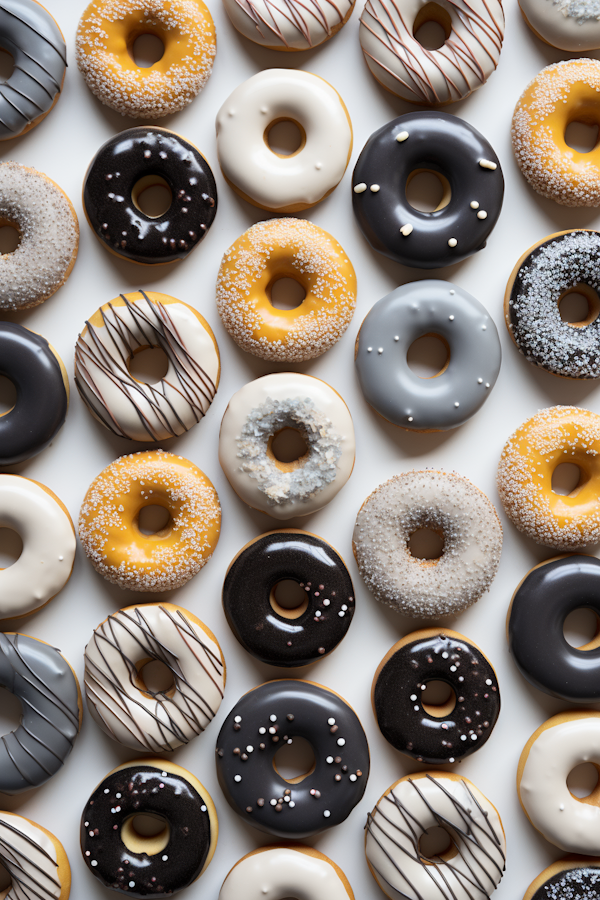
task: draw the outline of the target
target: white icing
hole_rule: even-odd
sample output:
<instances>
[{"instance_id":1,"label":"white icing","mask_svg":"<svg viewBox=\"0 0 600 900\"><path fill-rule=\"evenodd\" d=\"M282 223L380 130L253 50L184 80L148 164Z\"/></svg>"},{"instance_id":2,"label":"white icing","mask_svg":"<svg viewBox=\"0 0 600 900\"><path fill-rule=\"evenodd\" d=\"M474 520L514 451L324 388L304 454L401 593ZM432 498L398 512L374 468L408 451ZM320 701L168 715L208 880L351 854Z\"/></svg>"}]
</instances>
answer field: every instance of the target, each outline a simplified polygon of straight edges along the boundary
<instances>
[{"instance_id":1,"label":"white icing","mask_svg":"<svg viewBox=\"0 0 600 900\"><path fill-rule=\"evenodd\" d=\"M296 900L348 900L349 894L347 888L329 860L314 857L294 848L281 848L265 848L238 862L230 872L223 883L218 900L281 900L292 897Z\"/></svg>"},{"instance_id":2,"label":"white icing","mask_svg":"<svg viewBox=\"0 0 600 900\"><path fill-rule=\"evenodd\" d=\"M577 52L593 50L600 48L600 0L519 0L520 7L528 23L541 38L552 46L566 51Z\"/></svg>"},{"instance_id":3,"label":"white icing","mask_svg":"<svg viewBox=\"0 0 600 900\"><path fill-rule=\"evenodd\" d=\"M351 11L355 0L310 0L309 4L301 0L224 0L224 6L235 28L246 37L258 44L278 49L305 50L318 45L329 39L341 26Z\"/></svg>"},{"instance_id":4,"label":"white icing","mask_svg":"<svg viewBox=\"0 0 600 900\"><path fill-rule=\"evenodd\" d=\"M10 874L12 883L4 900L27 900L34 897L38 900L57 900L61 897L62 887L58 872L59 866L56 849L50 837L33 823L20 816L5 812L0 812L0 859Z\"/></svg>"}]
</instances>

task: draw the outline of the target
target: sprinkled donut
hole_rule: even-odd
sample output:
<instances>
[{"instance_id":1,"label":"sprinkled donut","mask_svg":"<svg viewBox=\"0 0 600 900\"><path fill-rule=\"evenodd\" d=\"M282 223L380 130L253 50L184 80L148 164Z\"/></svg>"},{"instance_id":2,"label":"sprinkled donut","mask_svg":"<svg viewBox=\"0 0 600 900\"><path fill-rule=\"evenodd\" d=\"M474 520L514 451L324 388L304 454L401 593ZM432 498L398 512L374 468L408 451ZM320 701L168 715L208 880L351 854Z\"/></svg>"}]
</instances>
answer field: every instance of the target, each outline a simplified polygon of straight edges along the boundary
<instances>
[{"instance_id":1,"label":"sprinkled donut","mask_svg":"<svg viewBox=\"0 0 600 900\"><path fill-rule=\"evenodd\" d=\"M339 695L329 689L311 682L285 679L266 683L245 693L224 721L217 742L217 772L220 785L229 804L247 823L260 830L285 839L302 839L343 822L363 796L370 768L367 738L356 713ZM304 737L313 747L315 758L314 769L298 782L288 782L279 775L273 757L283 742L292 744L294 737Z\"/></svg>"},{"instance_id":2,"label":"sprinkled donut","mask_svg":"<svg viewBox=\"0 0 600 900\"><path fill-rule=\"evenodd\" d=\"M234 865L223 882L218 900L263 900L266 882L274 897L301 895L310 900L354 900L354 893L344 873L333 861L314 848L300 845L260 847L245 856Z\"/></svg>"},{"instance_id":3,"label":"sprinkled donut","mask_svg":"<svg viewBox=\"0 0 600 900\"><path fill-rule=\"evenodd\" d=\"M205 416L216 393L220 376L220 357L215 337L206 320L192 307L168 295L141 291L125 294L104 305L88 320L77 342L75 352L75 381L82 398L94 416L116 435L138 441L160 441L185 433ZM168 368L164 378L153 384L142 383L130 374L129 365L136 352L148 347L160 347L168 358Z\"/></svg>"},{"instance_id":4,"label":"sprinkled donut","mask_svg":"<svg viewBox=\"0 0 600 900\"><path fill-rule=\"evenodd\" d=\"M31 897L37 900L68 900L70 894L71 872L67 856L63 846L53 834L35 822L13 813L2 811L0 815L0 860L10 875L11 883L5 896L7 900L18 900Z\"/></svg>"},{"instance_id":5,"label":"sprinkled donut","mask_svg":"<svg viewBox=\"0 0 600 900\"><path fill-rule=\"evenodd\" d=\"M136 118L154 119L177 112L186 107L203 88L211 73L216 52L215 26L207 6L200 0L94 0L87 7L79 22L76 37L76 58L79 69L92 93L104 104L119 113ZM140 67L134 62L132 49L136 39L142 34L155 34L165 46L163 56L149 67Z\"/></svg>"},{"instance_id":6,"label":"sprinkled donut","mask_svg":"<svg viewBox=\"0 0 600 900\"><path fill-rule=\"evenodd\" d=\"M395 261L408 266L427 269L448 266L465 259L483 248L500 215L504 191L504 181L498 158L488 141L472 126L463 120L443 112L424 111L406 114L389 122L371 135L360 154L352 176L354 213L364 236L374 249ZM444 188L444 196L438 208L432 212L420 211L411 206L406 196L406 187L414 175L423 170L437 174Z\"/></svg>"},{"instance_id":7,"label":"sprinkled donut","mask_svg":"<svg viewBox=\"0 0 600 900\"><path fill-rule=\"evenodd\" d=\"M572 856L556 861L539 874L529 886L522 900L567 900L567 898L582 898L582 900L596 900L600 884L600 859L596 858Z\"/></svg>"},{"instance_id":8,"label":"sprinkled donut","mask_svg":"<svg viewBox=\"0 0 600 900\"><path fill-rule=\"evenodd\" d=\"M502 543L502 529L496 511L487 497L467 479L455 474L427 470L403 473L380 485L364 502L357 516L353 537L354 554L365 583L376 599L405 615L413 617L433 617L456 614L474 604L490 586L499 565ZM424 527L443 536L444 546L440 559L419 559L411 555L408 544L411 535Z\"/></svg>"},{"instance_id":9,"label":"sprinkled donut","mask_svg":"<svg viewBox=\"0 0 600 900\"><path fill-rule=\"evenodd\" d=\"M210 559L219 537L221 513L218 497L213 485L203 472L187 459L161 450L140 452L120 457L101 472L88 489L80 512L79 537L85 552L94 567L107 580L125 589L147 592L159 592L179 587L191 579ZM170 522L157 534L145 535L140 531L138 521L143 506L163 506L170 514Z\"/></svg>"},{"instance_id":10,"label":"sprinkled donut","mask_svg":"<svg viewBox=\"0 0 600 900\"><path fill-rule=\"evenodd\" d=\"M479 410L489 395L497 379L501 361L501 347L495 324L481 304L463 289L449 282L434 280L422 280L401 286L376 303L363 321L355 344L355 364L365 399L383 417L394 424L413 431L441 431L460 426ZM448 351L448 360L442 371L432 378L420 378L408 365L407 354L412 342L426 335L434 335L442 339Z\"/></svg>"},{"instance_id":11,"label":"sprinkled donut","mask_svg":"<svg viewBox=\"0 0 600 900\"><path fill-rule=\"evenodd\" d=\"M217 308L227 332L243 350L261 358L273 361L299 362L318 357L328 350L341 338L351 321L356 304L356 278L353 266L339 243L328 233L304 219L282 218L259 222L250 227L224 254L217 279ZM275 308L270 299L272 285L281 278L292 278L302 286L307 294L297 308L286 310Z\"/></svg>"},{"instance_id":12,"label":"sprinkled donut","mask_svg":"<svg viewBox=\"0 0 600 900\"><path fill-rule=\"evenodd\" d=\"M232 397L223 417L219 441L219 458L227 479L242 501L278 519L284 519L311 514L329 503L344 485L352 473L355 456L354 428L349 410L340 395L326 383L311 376L291 372L266 375L247 384ZM302 456L291 462L280 462L272 451L272 439L285 428L300 432L308 449Z\"/></svg>"},{"instance_id":13,"label":"sprinkled donut","mask_svg":"<svg viewBox=\"0 0 600 900\"><path fill-rule=\"evenodd\" d=\"M292 51L311 49L330 39L339 31L349 18L353 10L355 0L313 0L309 5L298 0L224 0L224 7L233 25L241 34L258 44L275 50Z\"/></svg>"},{"instance_id":14,"label":"sprinkled donut","mask_svg":"<svg viewBox=\"0 0 600 900\"><path fill-rule=\"evenodd\" d=\"M555 0L551 4L545 0L518 0L523 18L535 35L550 46L567 51L583 53L600 48L600 12L596 0Z\"/></svg>"},{"instance_id":15,"label":"sprinkled donut","mask_svg":"<svg viewBox=\"0 0 600 900\"><path fill-rule=\"evenodd\" d=\"M498 491L507 516L516 528L538 543L562 550L575 550L600 541L600 416L590 411L576 407L556 406L541 411L518 428L509 439L502 452L497 475ZM552 489L552 478L555 467L566 462L577 465L582 473L579 484L569 495L555 494Z\"/></svg>"}]
</instances>

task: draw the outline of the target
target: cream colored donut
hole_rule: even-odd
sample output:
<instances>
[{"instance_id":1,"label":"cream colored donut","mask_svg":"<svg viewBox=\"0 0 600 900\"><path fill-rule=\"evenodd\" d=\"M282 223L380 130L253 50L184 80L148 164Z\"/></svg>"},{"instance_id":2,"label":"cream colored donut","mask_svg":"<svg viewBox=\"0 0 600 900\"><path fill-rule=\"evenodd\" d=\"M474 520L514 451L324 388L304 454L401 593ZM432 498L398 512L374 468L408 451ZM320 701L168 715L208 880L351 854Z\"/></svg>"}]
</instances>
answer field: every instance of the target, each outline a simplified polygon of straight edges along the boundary
<instances>
[{"instance_id":1,"label":"cream colored donut","mask_svg":"<svg viewBox=\"0 0 600 900\"><path fill-rule=\"evenodd\" d=\"M26 900L31 897L37 900L69 900L71 881L71 871L66 852L60 841L49 831L36 823L19 815L2 811L0 815L0 860L11 876L11 886L0 895L7 900Z\"/></svg>"},{"instance_id":2,"label":"cream colored donut","mask_svg":"<svg viewBox=\"0 0 600 900\"><path fill-rule=\"evenodd\" d=\"M355 0L312 0L308 3L297 0L223 0L224 7L235 28L243 35L258 44L276 50L296 51L310 49L328 40L339 31L351 15Z\"/></svg>"},{"instance_id":3,"label":"cream colored donut","mask_svg":"<svg viewBox=\"0 0 600 900\"><path fill-rule=\"evenodd\" d=\"M522 15L527 24L537 37L551 46L565 51L583 53L600 48L600 8L595 0L519 0Z\"/></svg>"},{"instance_id":4,"label":"cream colored donut","mask_svg":"<svg viewBox=\"0 0 600 900\"><path fill-rule=\"evenodd\" d=\"M325 855L311 847L300 845L282 846L284 845L262 847L246 855L235 864L224 880L218 900L265 900L265 894L275 900L286 897L293 897L297 900L354 900L354 894L348 881L341 869Z\"/></svg>"}]
</instances>

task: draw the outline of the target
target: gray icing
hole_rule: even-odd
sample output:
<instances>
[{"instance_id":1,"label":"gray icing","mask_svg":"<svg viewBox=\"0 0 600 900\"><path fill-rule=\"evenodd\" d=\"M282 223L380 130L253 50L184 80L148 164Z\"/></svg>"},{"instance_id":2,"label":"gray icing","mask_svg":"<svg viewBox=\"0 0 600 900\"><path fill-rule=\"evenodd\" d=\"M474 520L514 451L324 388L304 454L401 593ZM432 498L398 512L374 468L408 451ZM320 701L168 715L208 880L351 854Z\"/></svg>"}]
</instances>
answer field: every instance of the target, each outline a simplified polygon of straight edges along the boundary
<instances>
[{"instance_id":1,"label":"gray icing","mask_svg":"<svg viewBox=\"0 0 600 900\"><path fill-rule=\"evenodd\" d=\"M0 793L13 794L42 785L59 770L70 753L79 730L79 693L76 678L68 664L57 649L31 637L14 633L0 633L0 686L6 688L20 700L22 708L22 720L17 729L0 737Z\"/></svg>"},{"instance_id":2,"label":"gray icing","mask_svg":"<svg viewBox=\"0 0 600 900\"><path fill-rule=\"evenodd\" d=\"M428 279L401 286L375 304L363 322L358 336L355 360L360 383L366 400L379 414L392 423L411 430L447 430L461 425L478 411L489 395L497 379L501 362L501 348L496 326L483 306L473 297L458 286L446 281ZM414 340L429 334L435 334L445 341L449 350L449 360L444 372L433 378L420 378L407 364L407 352Z\"/></svg>"}]
</instances>

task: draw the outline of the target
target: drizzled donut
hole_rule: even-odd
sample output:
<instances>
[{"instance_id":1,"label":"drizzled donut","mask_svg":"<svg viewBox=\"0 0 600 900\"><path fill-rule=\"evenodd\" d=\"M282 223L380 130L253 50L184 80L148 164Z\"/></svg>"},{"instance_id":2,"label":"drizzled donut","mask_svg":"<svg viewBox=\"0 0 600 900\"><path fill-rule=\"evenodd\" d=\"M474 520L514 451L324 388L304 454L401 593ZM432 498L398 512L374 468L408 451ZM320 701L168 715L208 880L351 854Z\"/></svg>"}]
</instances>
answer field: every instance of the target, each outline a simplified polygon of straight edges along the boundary
<instances>
[{"instance_id":1,"label":"drizzled donut","mask_svg":"<svg viewBox=\"0 0 600 900\"><path fill-rule=\"evenodd\" d=\"M354 7L355 0L314 0L309 4L296 0L224 0L224 7L235 28L243 35L258 44L275 50L292 51L311 49L330 39L339 31L349 18Z\"/></svg>"},{"instance_id":2,"label":"drizzled donut","mask_svg":"<svg viewBox=\"0 0 600 900\"><path fill-rule=\"evenodd\" d=\"M309 900L354 900L354 894L344 873L333 861L314 848L295 844L291 846L275 846L258 848L239 860L229 872L222 885L218 900L263 900L265 895L265 883L269 884L269 890L276 897L291 897L299 894Z\"/></svg>"},{"instance_id":3,"label":"drizzled donut","mask_svg":"<svg viewBox=\"0 0 600 900\"><path fill-rule=\"evenodd\" d=\"M37 900L68 900L70 892L71 872L68 859L62 843L50 832L35 822L10 812L2 811L0 815L0 860L10 875L11 883L5 897L9 900L18 900L31 897Z\"/></svg>"}]
</instances>

